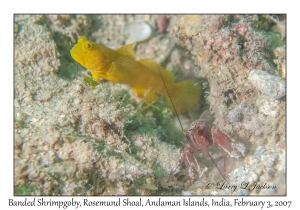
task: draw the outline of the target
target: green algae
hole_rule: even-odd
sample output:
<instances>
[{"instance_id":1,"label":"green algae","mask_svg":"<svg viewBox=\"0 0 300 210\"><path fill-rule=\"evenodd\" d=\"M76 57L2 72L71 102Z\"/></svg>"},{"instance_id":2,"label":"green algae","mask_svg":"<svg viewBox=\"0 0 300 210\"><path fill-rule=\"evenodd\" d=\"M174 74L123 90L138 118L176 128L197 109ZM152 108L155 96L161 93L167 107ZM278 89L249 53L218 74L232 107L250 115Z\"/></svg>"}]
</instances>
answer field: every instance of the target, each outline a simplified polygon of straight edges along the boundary
<instances>
[{"instance_id":1,"label":"green algae","mask_svg":"<svg viewBox=\"0 0 300 210\"><path fill-rule=\"evenodd\" d=\"M22 128L26 128L27 127L26 123L22 120L16 120L16 123Z\"/></svg>"},{"instance_id":2,"label":"green algae","mask_svg":"<svg viewBox=\"0 0 300 210\"><path fill-rule=\"evenodd\" d=\"M14 195L17 196L28 196L35 192L37 188L37 186L28 184L21 184L14 187Z\"/></svg>"},{"instance_id":3,"label":"green algae","mask_svg":"<svg viewBox=\"0 0 300 210\"><path fill-rule=\"evenodd\" d=\"M160 178L164 176L165 175L165 171L163 167L158 163L155 163L153 167L152 166L154 176L159 179Z\"/></svg>"},{"instance_id":4,"label":"green algae","mask_svg":"<svg viewBox=\"0 0 300 210\"><path fill-rule=\"evenodd\" d=\"M86 76L85 78L84 76L84 81L91 86L94 87L98 85L99 85L99 83L95 81L93 77Z\"/></svg>"},{"instance_id":5,"label":"green algae","mask_svg":"<svg viewBox=\"0 0 300 210\"><path fill-rule=\"evenodd\" d=\"M129 93L129 90L125 89L121 89L121 90L116 91L116 93L114 93L113 98L117 101L119 101L122 106L125 106L129 104L132 104L133 100L132 102L131 97Z\"/></svg>"}]
</instances>

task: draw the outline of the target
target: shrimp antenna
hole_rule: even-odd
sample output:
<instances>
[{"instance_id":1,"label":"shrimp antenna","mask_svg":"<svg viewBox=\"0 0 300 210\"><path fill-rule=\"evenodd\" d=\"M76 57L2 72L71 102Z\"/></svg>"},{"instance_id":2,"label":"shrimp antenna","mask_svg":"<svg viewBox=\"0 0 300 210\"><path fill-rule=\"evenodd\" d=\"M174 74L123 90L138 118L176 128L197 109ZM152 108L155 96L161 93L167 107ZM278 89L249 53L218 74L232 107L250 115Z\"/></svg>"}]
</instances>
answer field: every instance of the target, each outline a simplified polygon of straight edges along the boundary
<instances>
[{"instance_id":1,"label":"shrimp antenna","mask_svg":"<svg viewBox=\"0 0 300 210\"><path fill-rule=\"evenodd\" d=\"M159 67L159 72L161 76L164 86L167 92L169 98L171 102L173 108L176 114L176 116L179 122L181 128L184 133L183 127L181 123L180 119L174 104L171 97L167 87L165 81L161 72L160 68Z\"/></svg>"},{"instance_id":2,"label":"shrimp antenna","mask_svg":"<svg viewBox=\"0 0 300 210\"><path fill-rule=\"evenodd\" d=\"M230 185L229 183L219 168L212 157L211 156L207 150L208 157L209 156L213 163L216 167L219 172L225 181Z\"/></svg>"},{"instance_id":3,"label":"shrimp antenna","mask_svg":"<svg viewBox=\"0 0 300 210\"><path fill-rule=\"evenodd\" d=\"M182 130L183 133L184 131L184 130L178 114L174 104L170 95L169 91L167 87L163 76L159 67L159 72L161 76L164 86L167 92L169 98L171 102L173 108L175 112L177 118L179 122L180 126ZM206 152L212 161L213 163L216 167L221 175L228 184L229 184L229 183L217 165L214 160L211 156L207 150Z\"/></svg>"}]
</instances>

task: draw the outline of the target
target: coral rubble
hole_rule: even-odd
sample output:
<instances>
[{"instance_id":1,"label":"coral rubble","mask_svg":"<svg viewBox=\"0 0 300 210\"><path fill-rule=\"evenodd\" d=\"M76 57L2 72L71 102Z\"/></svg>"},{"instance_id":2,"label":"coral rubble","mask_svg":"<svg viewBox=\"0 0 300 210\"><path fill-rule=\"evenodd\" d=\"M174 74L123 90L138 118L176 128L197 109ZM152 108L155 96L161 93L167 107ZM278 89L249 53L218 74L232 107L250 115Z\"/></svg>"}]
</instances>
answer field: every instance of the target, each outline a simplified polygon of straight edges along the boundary
<instances>
[{"instance_id":1,"label":"coral rubble","mask_svg":"<svg viewBox=\"0 0 300 210\"><path fill-rule=\"evenodd\" d=\"M175 176L180 170L180 149L171 144L162 141L162 136L167 136L154 117L146 118L144 109L139 108L136 99L131 96L130 90L127 86L103 82L95 87L90 86L83 81L84 73L78 73L78 79L67 80L58 73L60 69L65 70L64 74L68 77L66 69L76 72L76 66L68 63L74 62L65 57L71 48L64 44L68 37L72 39L84 31L91 21L97 21L97 17L84 16L55 15L41 16L28 16L22 17L16 14L15 19L16 30L15 38L15 154L14 161L15 165L14 182L16 195L141 195L164 194L179 194L183 187ZM161 121L167 121L168 116L161 115ZM179 185L171 190L167 187L174 185ZM58 36L63 38L55 41ZM21 20L26 17L26 21Z\"/></svg>"},{"instance_id":2,"label":"coral rubble","mask_svg":"<svg viewBox=\"0 0 300 210\"><path fill-rule=\"evenodd\" d=\"M177 15L171 17L169 31L180 45L184 46L192 55L196 63L200 68L196 76L207 82L206 97L209 107L215 118L214 123L233 138L243 142L248 148L248 157L238 163L248 170L245 180L255 176L253 180L263 182L262 176L272 170L273 178L267 181L271 183L279 176L284 175L284 161L274 161L274 165L266 167L262 166L260 174L251 171L248 167L260 167L261 163L249 161L258 146L268 146L268 151L284 157L285 151L279 145L285 142L285 108L286 104L284 96L286 91L285 86L285 40L284 33L280 33L285 22L285 16L280 16L281 20L275 22L273 16L265 15ZM265 190L250 191L249 194L268 194ZM282 189L273 193L285 194L285 190ZM241 182L232 176L231 182ZM252 69L264 69L260 71ZM199 190L200 194L205 192ZM260 76L255 75L260 72Z\"/></svg>"}]
</instances>

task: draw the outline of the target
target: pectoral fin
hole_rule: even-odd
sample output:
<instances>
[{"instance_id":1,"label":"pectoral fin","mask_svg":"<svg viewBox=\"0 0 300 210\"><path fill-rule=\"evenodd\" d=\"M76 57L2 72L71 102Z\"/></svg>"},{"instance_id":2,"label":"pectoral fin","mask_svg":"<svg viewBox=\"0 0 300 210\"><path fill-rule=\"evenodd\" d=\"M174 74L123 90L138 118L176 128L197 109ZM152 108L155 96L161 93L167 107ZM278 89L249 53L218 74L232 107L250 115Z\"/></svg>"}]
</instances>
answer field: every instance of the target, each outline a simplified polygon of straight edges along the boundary
<instances>
[{"instance_id":1,"label":"pectoral fin","mask_svg":"<svg viewBox=\"0 0 300 210\"><path fill-rule=\"evenodd\" d=\"M132 88L136 95L139 97L143 98L148 101L156 101L157 99L157 98L156 94L149 89L147 90L140 88Z\"/></svg>"},{"instance_id":2,"label":"pectoral fin","mask_svg":"<svg viewBox=\"0 0 300 210\"><path fill-rule=\"evenodd\" d=\"M96 82L100 83L100 80L98 80L102 77L99 75L99 73L92 71L90 71L92 75L92 76Z\"/></svg>"},{"instance_id":3,"label":"pectoral fin","mask_svg":"<svg viewBox=\"0 0 300 210\"><path fill-rule=\"evenodd\" d=\"M133 44L130 44L123 46L116 50L117 52L121 54L126 56L130 56L131 58L135 59L135 53L133 49L133 45L132 47Z\"/></svg>"}]
</instances>

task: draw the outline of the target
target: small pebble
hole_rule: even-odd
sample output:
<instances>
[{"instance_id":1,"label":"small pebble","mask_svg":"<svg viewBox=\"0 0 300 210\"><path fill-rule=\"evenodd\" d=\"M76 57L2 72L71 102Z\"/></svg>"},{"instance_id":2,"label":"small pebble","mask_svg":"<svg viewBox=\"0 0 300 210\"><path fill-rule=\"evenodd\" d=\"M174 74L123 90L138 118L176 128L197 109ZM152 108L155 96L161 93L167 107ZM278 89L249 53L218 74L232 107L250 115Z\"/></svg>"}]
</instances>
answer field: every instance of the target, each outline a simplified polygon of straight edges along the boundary
<instances>
[{"instance_id":1,"label":"small pebble","mask_svg":"<svg viewBox=\"0 0 300 210\"><path fill-rule=\"evenodd\" d=\"M152 29L150 26L150 25L143 21L136 21L134 22L126 23L124 27L123 32L130 35L127 41L126 40L127 44L131 43L138 42L148 39L151 35L152 33Z\"/></svg>"},{"instance_id":2,"label":"small pebble","mask_svg":"<svg viewBox=\"0 0 300 210\"><path fill-rule=\"evenodd\" d=\"M135 146L140 147L144 144L139 140L136 140L135 142Z\"/></svg>"},{"instance_id":3,"label":"small pebble","mask_svg":"<svg viewBox=\"0 0 300 210\"><path fill-rule=\"evenodd\" d=\"M169 20L166 15L160 15L156 20L157 28L159 33L164 33L166 32L169 25Z\"/></svg>"},{"instance_id":4,"label":"small pebble","mask_svg":"<svg viewBox=\"0 0 300 210\"><path fill-rule=\"evenodd\" d=\"M220 194L216 191L212 191L211 194L211 195L215 196Z\"/></svg>"},{"instance_id":5,"label":"small pebble","mask_svg":"<svg viewBox=\"0 0 300 210\"><path fill-rule=\"evenodd\" d=\"M238 169L237 176L241 176L244 170L244 166L242 166Z\"/></svg>"},{"instance_id":6,"label":"small pebble","mask_svg":"<svg viewBox=\"0 0 300 210\"><path fill-rule=\"evenodd\" d=\"M253 158L260 158L261 156L266 150L264 147L260 146L256 149L256 150L253 156Z\"/></svg>"},{"instance_id":7,"label":"small pebble","mask_svg":"<svg viewBox=\"0 0 300 210\"><path fill-rule=\"evenodd\" d=\"M24 121L26 117L27 116L23 113L21 113L17 112L16 115L16 119L20 121Z\"/></svg>"},{"instance_id":8,"label":"small pebble","mask_svg":"<svg viewBox=\"0 0 300 210\"><path fill-rule=\"evenodd\" d=\"M229 112L228 117L228 118L230 122L238 122L242 121L243 117L243 115L240 110L233 110Z\"/></svg>"},{"instance_id":9,"label":"small pebble","mask_svg":"<svg viewBox=\"0 0 300 210\"><path fill-rule=\"evenodd\" d=\"M246 196L250 195L248 190L244 189L242 189L238 191L235 193L235 195Z\"/></svg>"},{"instance_id":10,"label":"small pebble","mask_svg":"<svg viewBox=\"0 0 300 210\"><path fill-rule=\"evenodd\" d=\"M270 179L274 178L275 174L276 174L276 170L272 168L266 168L266 180L272 180Z\"/></svg>"},{"instance_id":11,"label":"small pebble","mask_svg":"<svg viewBox=\"0 0 300 210\"><path fill-rule=\"evenodd\" d=\"M250 73L249 75L249 79L252 84L259 90L263 93L275 99L279 99L286 95L286 82L282 77L270 74L266 71L253 69Z\"/></svg>"},{"instance_id":12,"label":"small pebble","mask_svg":"<svg viewBox=\"0 0 300 210\"><path fill-rule=\"evenodd\" d=\"M192 195L191 192L187 191L183 191L182 194L184 196L191 196Z\"/></svg>"},{"instance_id":13,"label":"small pebble","mask_svg":"<svg viewBox=\"0 0 300 210\"><path fill-rule=\"evenodd\" d=\"M259 112L272 117L277 117L279 115L279 111L278 107L281 101L273 99L268 97L269 98L263 97L258 97L256 101L256 105L259 109Z\"/></svg>"}]
</instances>

